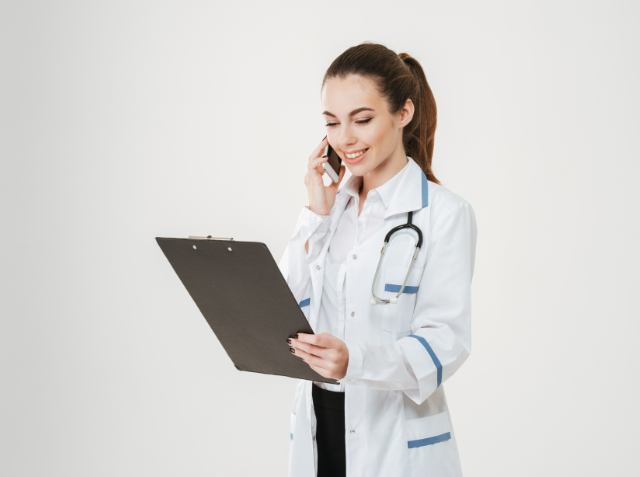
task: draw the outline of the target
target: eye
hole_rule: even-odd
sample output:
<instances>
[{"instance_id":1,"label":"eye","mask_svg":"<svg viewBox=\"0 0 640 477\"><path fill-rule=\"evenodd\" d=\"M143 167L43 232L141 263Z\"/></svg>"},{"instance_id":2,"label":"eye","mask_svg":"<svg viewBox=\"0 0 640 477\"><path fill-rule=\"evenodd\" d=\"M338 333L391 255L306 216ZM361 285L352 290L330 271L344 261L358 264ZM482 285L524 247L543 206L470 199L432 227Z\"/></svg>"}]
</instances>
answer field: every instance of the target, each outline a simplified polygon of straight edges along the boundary
<instances>
[{"instance_id":1,"label":"eye","mask_svg":"<svg viewBox=\"0 0 640 477\"><path fill-rule=\"evenodd\" d=\"M372 118L367 118L369 119L361 120L356 121L356 124L360 124L362 125L366 124L370 122Z\"/></svg>"},{"instance_id":2,"label":"eye","mask_svg":"<svg viewBox=\"0 0 640 477\"><path fill-rule=\"evenodd\" d=\"M334 127L338 124L336 123L328 123L324 125L327 127Z\"/></svg>"}]
</instances>

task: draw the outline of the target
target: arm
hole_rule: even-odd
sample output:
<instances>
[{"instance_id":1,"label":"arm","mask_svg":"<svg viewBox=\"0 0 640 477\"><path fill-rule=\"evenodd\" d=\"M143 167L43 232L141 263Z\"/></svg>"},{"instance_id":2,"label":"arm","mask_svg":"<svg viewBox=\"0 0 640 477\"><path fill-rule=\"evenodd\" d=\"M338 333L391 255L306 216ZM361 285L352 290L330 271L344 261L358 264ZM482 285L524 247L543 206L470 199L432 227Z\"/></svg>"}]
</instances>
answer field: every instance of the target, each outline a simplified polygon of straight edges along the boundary
<instances>
[{"instance_id":1,"label":"arm","mask_svg":"<svg viewBox=\"0 0 640 477\"><path fill-rule=\"evenodd\" d=\"M308 264L317 258L322 248L322 243L328 231L330 219L330 212L334 204L339 185L347 169L342 165L338 183L332 183L328 186L324 186L322 176L325 172L321 165L329 159L322 155L327 143L326 136L312 153L308 161L308 168L304 180L308 195L310 205L304 207L299 217L292 236L279 263L279 267L295 297L301 299L301 294L305 288L310 278Z\"/></svg>"},{"instance_id":2,"label":"arm","mask_svg":"<svg viewBox=\"0 0 640 477\"><path fill-rule=\"evenodd\" d=\"M432 233L430 250L416 303L412 325L412 334L393 343L387 344L366 343L362 344L347 344L353 363L349 363L345 379L361 385L383 389L400 389L417 403L421 403L458 369L470 354L471 346L471 284L474 268L477 229L474 211L468 203L460 202L436 216L432 222Z\"/></svg>"},{"instance_id":3,"label":"arm","mask_svg":"<svg viewBox=\"0 0 640 477\"><path fill-rule=\"evenodd\" d=\"M322 248L322 244L329 230L330 215L320 216L312 212L305 206L301 212L292 236L289 241L278 266L295 296L299 298L299 293L303 290L310 277L308 264L316 259Z\"/></svg>"},{"instance_id":4,"label":"arm","mask_svg":"<svg viewBox=\"0 0 640 477\"><path fill-rule=\"evenodd\" d=\"M417 297L412 324L412 334L393 343L345 343L330 335L299 335L303 341L293 340L296 354L309 363L311 367L324 376L378 389L401 390L417 403L421 403L458 369L470 353L471 281L473 275L477 230L474 211L468 203L461 201L432 218L432 229L431 242L425 270ZM321 349L312 346L326 347Z\"/></svg>"}]
</instances>

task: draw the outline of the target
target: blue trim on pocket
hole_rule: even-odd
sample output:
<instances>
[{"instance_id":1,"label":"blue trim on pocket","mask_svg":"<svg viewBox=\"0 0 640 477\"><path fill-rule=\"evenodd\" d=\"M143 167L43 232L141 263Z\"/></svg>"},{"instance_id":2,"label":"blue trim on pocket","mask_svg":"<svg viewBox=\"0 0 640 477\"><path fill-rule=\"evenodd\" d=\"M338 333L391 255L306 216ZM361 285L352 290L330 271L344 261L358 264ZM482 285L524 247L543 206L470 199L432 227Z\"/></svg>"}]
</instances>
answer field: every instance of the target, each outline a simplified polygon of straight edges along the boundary
<instances>
[{"instance_id":1,"label":"blue trim on pocket","mask_svg":"<svg viewBox=\"0 0 640 477\"><path fill-rule=\"evenodd\" d=\"M310 305L310 298L307 298L299 303L300 308Z\"/></svg>"},{"instance_id":2,"label":"blue trim on pocket","mask_svg":"<svg viewBox=\"0 0 640 477\"><path fill-rule=\"evenodd\" d=\"M384 291L392 292L396 293L400 291L402 287L401 285L391 284L385 284L385 288ZM403 293L414 294L418 292L419 286L405 286Z\"/></svg>"},{"instance_id":3,"label":"blue trim on pocket","mask_svg":"<svg viewBox=\"0 0 640 477\"><path fill-rule=\"evenodd\" d=\"M294 434L290 433L290 440L293 440L293 435Z\"/></svg>"},{"instance_id":4,"label":"blue trim on pocket","mask_svg":"<svg viewBox=\"0 0 640 477\"><path fill-rule=\"evenodd\" d=\"M428 183L427 178L423 170L422 173L422 206L423 208L427 206L428 204Z\"/></svg>"},{"instance_id":5,"label":"blue trim on pocket","mask_svg":"<svg viewBox=\"0 0 640 477\"><path fill-rule=\"evenodd\" d=\"M437 387L441 386L442 378L442 365L431 347L428 343L425 338L416 335L410 334L412 335L407 335L416 339L422 344L429 354L433 361L437 369Z\"/></svg>"},{"instance_id":6,"label":"blue trim on pocket","mask_svg":"<svg viewBox=\"0 0 640 477\"><path fill-rule=\"evenodd\" d=\"M451 435L449 431L447 433L432 437L416 440L408 441L408 448L415 448L434 444L445 441L451 439Z\"/></svg>"}]
</instances>

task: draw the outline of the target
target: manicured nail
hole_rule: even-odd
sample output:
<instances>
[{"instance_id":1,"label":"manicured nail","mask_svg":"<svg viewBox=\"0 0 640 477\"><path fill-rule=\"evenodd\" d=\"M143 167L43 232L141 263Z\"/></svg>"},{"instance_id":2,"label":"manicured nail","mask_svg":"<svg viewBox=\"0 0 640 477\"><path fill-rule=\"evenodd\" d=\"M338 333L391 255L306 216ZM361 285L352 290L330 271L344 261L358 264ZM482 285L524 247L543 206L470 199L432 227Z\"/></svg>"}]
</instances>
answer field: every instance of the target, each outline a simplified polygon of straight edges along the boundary
<instances>
[{"instance_id":1,"label":"manicured nail","mask_svg":"<svg viewBox=\"0 0 640 477\"><path fill-rule=\"evenodd\" d=\"M290 344L291 344L291 339L287 339L287 343Z\"/></svg>"},{"instance_id":2,"label":"manicured nail","mask_svg":"<svg viewBox=\"0 0 640 477\"><path fill-rule=\"evenodd\" d=\"M289 350L290 348L290 352L295 354L295 352L294 348L290 347Z\"/></svg>"},{"instance_id":3,"label":"manicured nail","mask_svg":"<svg viewBox=\"0 0 640 477\"><path fill-rule=\"evenodd\" d=\"M298 334L295 334L294 339L298 339Z\"/></svg>"}]
</instances>

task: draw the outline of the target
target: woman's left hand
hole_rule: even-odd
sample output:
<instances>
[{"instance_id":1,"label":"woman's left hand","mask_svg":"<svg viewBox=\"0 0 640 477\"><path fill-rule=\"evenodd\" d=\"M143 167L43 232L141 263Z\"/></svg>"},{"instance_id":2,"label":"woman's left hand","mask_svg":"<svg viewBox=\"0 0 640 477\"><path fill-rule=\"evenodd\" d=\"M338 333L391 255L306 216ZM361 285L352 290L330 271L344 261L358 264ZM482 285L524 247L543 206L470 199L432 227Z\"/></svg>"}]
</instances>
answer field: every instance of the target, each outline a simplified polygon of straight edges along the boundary
<instances>
[{"instance_id":1,"label":"woman's left hand","mask_svg":"<svg viewBox=\"0 0 640 477\"><path fill-rule=\"evenodd\" d=\"M325 332L318 335L299 333L297 339L291 338L287 340L295 355L301 358L315 371L319 374L324 377L338 380L344 378L346 374L349 360L349 353L346 344L341 340L330 334Z\"/></svg>"}]
</instances>

